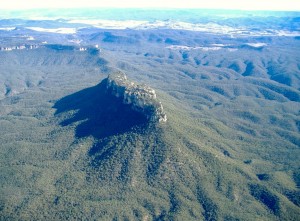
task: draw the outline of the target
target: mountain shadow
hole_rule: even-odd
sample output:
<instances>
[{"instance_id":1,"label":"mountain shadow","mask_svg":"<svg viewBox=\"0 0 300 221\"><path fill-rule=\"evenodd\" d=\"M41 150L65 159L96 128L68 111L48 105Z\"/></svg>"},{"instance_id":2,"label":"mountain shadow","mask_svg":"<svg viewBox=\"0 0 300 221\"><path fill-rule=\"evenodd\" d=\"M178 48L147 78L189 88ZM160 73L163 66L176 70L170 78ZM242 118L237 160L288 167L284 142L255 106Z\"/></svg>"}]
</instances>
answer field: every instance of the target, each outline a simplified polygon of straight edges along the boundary
<instances>
[{"instance_id":1,"label":"mountain shadow","mask_svg":"<svg viewBox=\"0 0 300 221\"><path fill-rule=\"evenodd\" d=\"M60 124L64 126L70 125L75 123L78 124L76 128L76 137L80 138L89 136L93 136L99 139L110 136L124 133L138 126L145 125L147 124L147 120L144 115L134 110L128 105L123 103L121 98L118 98L106 92L106 79L99 84L93 87L88 88L62 98L55 103L54 108L57 108L55 115L61 115L63 119Z\"/></svg>"},{"instance_id":2,"label":"mountain shadow","mask_svg":"<svg viewBox=\"0 0 300 221\"><path fill-rule=\"evenodd\" d=\"M107 88L107 79L104 79L101 83L93 87L88 88L67 96L57 101L53 107L57 109L55 115L61 120L59 125L64 126L72 125L76 127L75 134L76 138L81 138L89 136L93 136L95 141L88 152L89 160L90 165L99 180L105 181L116 182L121 182L125 185L130 185L132 179L139 174L139 177L144 177L147 183L154 182L156 176L161 166L166 158L167 148L165 143L163 130L154 122L150 121L144 113L135 111L130 104L124 104L123 99L112 94Z\"/></svg>"}]
</instances>

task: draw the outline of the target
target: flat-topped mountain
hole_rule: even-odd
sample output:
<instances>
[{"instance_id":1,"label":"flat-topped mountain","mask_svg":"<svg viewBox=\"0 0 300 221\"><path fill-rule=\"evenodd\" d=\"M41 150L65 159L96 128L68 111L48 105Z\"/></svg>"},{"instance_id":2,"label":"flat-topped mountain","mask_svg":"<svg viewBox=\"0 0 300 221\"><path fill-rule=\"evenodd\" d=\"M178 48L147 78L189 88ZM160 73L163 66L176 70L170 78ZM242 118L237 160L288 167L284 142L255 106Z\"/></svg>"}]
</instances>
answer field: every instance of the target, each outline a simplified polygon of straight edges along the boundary
<instances>
[{"instance_id":1,"label":"flat-topped mountain","mask_svg":"<svg viewBox=\"0 0 300 221\"><path fill-rule=\"evenodd\" d=\"M64 126L77 122L76 135L78 137L86 137L91 135L97 138L103 138L125 133L130 131L134 128L146 129L149 126L154 126L158 123L166 122L167 118L162 105L156 97L155 91L151 88L143 84L137 84L129 81L124 73L120 72L115 72L102 80L98 85L84 89L61 99L57 101L54 107L57 109L56 114L58 114L76 110L76 113L66 117L61 124Z\"/></svg>"},{"instance_id":2,"label":"flat-topped mountain","mask_svg":"<svg viewBox=\"0 0 300 221\"><path fill-rule=\"evenodd\" d=\"M155 122L167 122L167 117L164 112L162 104L157 100L155 90L144 84L137 84L128 80L125 74L121 72L116 72L109 75L107 79L105 79L106 83L107 91L113 95L122 98L124 104L128 104L131 105L132 109L145 115L148 120Z\"/></svg>"}]
</instances>

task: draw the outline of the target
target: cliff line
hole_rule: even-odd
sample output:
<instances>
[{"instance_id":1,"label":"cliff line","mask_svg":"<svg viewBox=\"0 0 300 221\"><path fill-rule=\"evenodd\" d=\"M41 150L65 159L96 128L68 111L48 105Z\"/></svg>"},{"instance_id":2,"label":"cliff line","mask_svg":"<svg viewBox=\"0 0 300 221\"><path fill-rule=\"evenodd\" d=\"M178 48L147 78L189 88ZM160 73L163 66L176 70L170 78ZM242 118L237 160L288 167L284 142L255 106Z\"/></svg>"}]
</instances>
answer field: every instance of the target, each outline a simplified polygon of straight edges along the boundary
<instances>
[{"instance_id":1,"label":"cliff line","mask_svg":"<svg viewBox=\"0 0 300 221\"><path fill-rule=\"evenodd\" d=\"M144 84L137 84L128 80L126 75L120 71L109 75L106 79L106 85L107 93L109 93L116 97L121 98L123 103L130 105L133 110L141 113L151 122L167 122L167 117L164 111L161 102L157 101L155 90Z\"/></svg>"}]
</instances>

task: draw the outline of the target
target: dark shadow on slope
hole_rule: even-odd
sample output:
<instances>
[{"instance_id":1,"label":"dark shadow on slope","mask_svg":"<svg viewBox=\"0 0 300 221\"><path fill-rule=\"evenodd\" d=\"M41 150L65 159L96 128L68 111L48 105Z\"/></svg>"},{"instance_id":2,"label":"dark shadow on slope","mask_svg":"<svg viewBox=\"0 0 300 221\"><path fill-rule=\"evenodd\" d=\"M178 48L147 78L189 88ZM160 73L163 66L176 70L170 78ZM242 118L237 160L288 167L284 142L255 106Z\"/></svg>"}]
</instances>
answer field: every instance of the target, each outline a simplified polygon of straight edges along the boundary
<instances>
[{"instance_id":1,"label":"dark shadow on slope","mask_svg":"<svg viewBox=\"0 0 300 221\"><path fill-rule=\"evenodd\" d=\"M198 185L196 195L197 193L197 199L199 203L203 209L203 213L202 214L206 221L215 221L219 220L218 215L218 210L217 206L213 201L213 200L209 198L205 191L199 186Z\"/></svg>"},{"instance_id":2,"label":"dark shadow on slope","mask_svg":"<svg viewBox=\"0 0 300 221\"><path fill-rule=\"evenodd\" d=\"M80 138L88 136L93 136L100 139L101 138L124 133L134 127L140 125L146 124L147 122L146 118L141 114L131 109L130 105L124 105L121 99L106 93L106 83L105 80L96 86L89 88L80 91L65 97L56 102L54 106L57 109L55 115L65 117L64 113L68 116L60 123L63 127L74 123L78 123L76 130L76 136ZM70 116L66 113L72 111L74 112Z\"/></svg>"},{"instance_id":3,"label":"dark shadow on slope","mask_svg":"<svg viewBox=\"0 0 300 221\"><path fill-rule=\"evenodd\" d=\"M279 199L276 195L272 193L265 187L260 185L256 185L254 184L255 185L250 185L249 190L250 188L250 194L256 199L262 203L268 208L276 215L279 216L281 212L279 203Z\"/></svg>"}]
</instances>

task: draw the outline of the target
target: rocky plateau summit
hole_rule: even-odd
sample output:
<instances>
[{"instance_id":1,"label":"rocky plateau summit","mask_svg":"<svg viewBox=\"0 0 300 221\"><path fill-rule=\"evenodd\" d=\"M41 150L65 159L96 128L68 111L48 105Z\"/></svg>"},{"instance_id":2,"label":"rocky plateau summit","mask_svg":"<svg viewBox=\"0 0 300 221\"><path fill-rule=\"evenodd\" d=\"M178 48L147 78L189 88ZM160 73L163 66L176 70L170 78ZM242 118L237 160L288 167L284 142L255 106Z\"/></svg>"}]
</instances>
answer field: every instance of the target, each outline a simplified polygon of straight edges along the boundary
<instances>
[{"instance_id":1,"label":"rocky plateau summit","mask_svg":"<svg viewBox=\"0 0 300 221\"><path fill-rule=\"evenodd\" d=\"M119 71L109 75L104 81L106 81L106 88L107 92L116 97L121 98L123 103L130 105L133 110L141 113L151 122L167 122L167 117L164 111L162 104L157 99L155 90L144 84L137 84L127 79L127 77L124 73Z\"/></svg>"}]
</instances>

